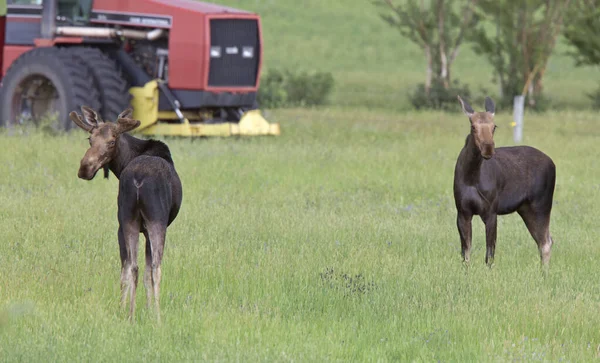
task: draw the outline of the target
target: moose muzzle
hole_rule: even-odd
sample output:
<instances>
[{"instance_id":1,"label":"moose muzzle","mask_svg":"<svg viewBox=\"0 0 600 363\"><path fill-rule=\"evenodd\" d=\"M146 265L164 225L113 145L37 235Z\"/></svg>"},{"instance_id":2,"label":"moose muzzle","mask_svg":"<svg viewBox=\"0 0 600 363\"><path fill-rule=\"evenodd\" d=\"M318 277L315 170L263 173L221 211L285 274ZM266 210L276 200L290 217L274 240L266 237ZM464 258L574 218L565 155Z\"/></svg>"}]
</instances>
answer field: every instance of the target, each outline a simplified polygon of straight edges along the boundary
<instances>
[{"instance_id":1,"label":"moose muzzle","mask_svg":"<svg viewBox=\"0 0 600 363\"><path fill-rule=\"evenodd\" d=\"M88 180L92 180L97 172L102 166L102 163L96 158L85 155L83 159L82 159L80 163L80 167L78 173L78 177L82 179Z\"/></svg>"},{"instance_id":2,"label":"moose muzzle","mask_svg":"<svg viewBox=\"0 0 600 363\"><path fill-rule=\"evenodd\" d=\"M489 143L483 143L481 149L481 154L483 158L487 160L491 158L492 158L495 153L495 143L493 142Z\"/></svg>"}]
</instances>

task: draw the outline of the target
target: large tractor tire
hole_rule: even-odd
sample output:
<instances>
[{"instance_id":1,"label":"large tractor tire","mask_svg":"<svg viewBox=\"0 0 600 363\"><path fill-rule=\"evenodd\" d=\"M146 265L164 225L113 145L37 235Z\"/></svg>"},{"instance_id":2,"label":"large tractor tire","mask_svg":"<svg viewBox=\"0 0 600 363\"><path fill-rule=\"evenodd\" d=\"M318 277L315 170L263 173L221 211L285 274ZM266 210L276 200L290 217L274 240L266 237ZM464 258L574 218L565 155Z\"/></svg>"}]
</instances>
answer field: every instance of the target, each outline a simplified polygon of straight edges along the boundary
<instances>
[{"instance_id":1,"label":"large tractor tire","mask_svg":"<svg viewBox=\"0 0 600 363\"><path fill-rule=\"evenodd\" d=\"M98 92L94 84L92 77L85 64L73 57L64 49L49 47L34 49L23 54L13 62L3 79L0 91L0 123L5 126L18 125L32 123L38 126L47 122L54 128L58 130L69 130L74 125L67 115L72 111L78 110L84 105L94 108L100 107Z\"/></svg>"},{"instance_id":2,"label":"large tractor tire","mask_svg":"<svg viewBox=\"0 0 600 363\"><path fill-rule=\"evenodd\" d=\"M72 47L68 51L87 65L90 72L93 76L94 83L99 92L100 100L100 105L99 112L102 118L107 121L116 121L117 116L130 105L131 96L128 91L128 85L120 70L117 66L116 62L103 53L100 49L87 47Z\"/></svg>"}]
</instances>

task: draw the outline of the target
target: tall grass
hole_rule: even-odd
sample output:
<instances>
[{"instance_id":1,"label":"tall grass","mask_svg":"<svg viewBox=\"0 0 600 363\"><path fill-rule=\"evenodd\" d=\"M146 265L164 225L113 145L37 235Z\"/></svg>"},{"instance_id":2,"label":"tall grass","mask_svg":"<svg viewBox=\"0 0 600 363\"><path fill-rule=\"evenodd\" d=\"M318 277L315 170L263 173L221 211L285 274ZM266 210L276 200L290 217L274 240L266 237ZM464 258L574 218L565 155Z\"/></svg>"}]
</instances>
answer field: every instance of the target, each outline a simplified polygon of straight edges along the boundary
<instances>
[{"instance_id":1,"label":"tall grass","mask_svg":"<svg viewBox=\"0 0 600 363\"><path fill-rule=\"evenodd\" d=\"M135 324L129 324L118 306L120 264L118 255L116 209L117 179L96 177L91 183L77 179L76 172L87 143L83 131L52 137L35 132L25 135L0 134L0 180L0 355L3 361L330 361L336 360L551 361L585 361L598 357L600 288L596 276L600 248L596 217L599 188L598 162L594 152L600 124L593 113L576 112L526 116L525 142L546 151L556 162L558 175L551 229L555 241L549 278L541 279L537 249L520 218L513 215L500 218L495 268L484 267L484 234L481 221L474 220L473 262L469 272L462 267L451 187L454 163L469 127L461 114L411 113L400 115L385 111L324 109L311 111L291 110L272 113L269 120L282 122L283 136L273 138L192 140L167 139L184 186L183 210L168 231L161 293L163 324L158 327L144 305L145 293L140 283ZM497 114L496 145L511 145L510 115Z\"/></svg>"}]
</instances>

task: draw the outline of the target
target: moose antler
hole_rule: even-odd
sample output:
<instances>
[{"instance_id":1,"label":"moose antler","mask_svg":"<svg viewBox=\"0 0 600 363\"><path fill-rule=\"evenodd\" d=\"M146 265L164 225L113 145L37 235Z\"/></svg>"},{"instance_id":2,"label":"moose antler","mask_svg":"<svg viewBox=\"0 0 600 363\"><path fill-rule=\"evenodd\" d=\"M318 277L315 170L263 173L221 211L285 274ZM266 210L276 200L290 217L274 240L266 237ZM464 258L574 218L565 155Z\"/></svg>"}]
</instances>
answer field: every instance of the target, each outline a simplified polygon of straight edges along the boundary
<instances>
[{"instance_id":1,"label":"moose antler","mask_svg":"<svg viewBox=\"0 0 600 363\"><path fill-rule=\"evenodd\" d=\"M133 114L133 108L129 107L119 114L117 120L117 130L118 134L130 131L138 127L141 122L132 118Z\"/></svg>"},{"instance_id":2,"label":"moose antler","mask_svg":"<svg viewBox=\"0 0 600 363\"><path fill-rule=\"evenodd\" d=\"M69 114L70 119L78 126L84 130L88 132L92 132L91 131L94 127L94 126L90 124L80 115L77 112L73 111Z\"/></svg>"},{"instance_id":3,"label":"moose antler","mask_svg":"<svg viewBox=\"0 0 600 363\"><path fill-rule=\"evenodd\" d=\"M81 109L84 117L88 122L90 124L95 127L104 123L100 116L91 108L87 106L82 106Z\"/></svg>"},{"instance_id":4,"label":"moose antler","mask_svg":"<svg viewBox=\"0 0 600 363\"><path fill-rule=\"evenodd\" d=\"M133 113L133 109L130 107L126 109L118 115L118 119L122 118L127 119L131 118Z\"/></svg>"}]
</instances>

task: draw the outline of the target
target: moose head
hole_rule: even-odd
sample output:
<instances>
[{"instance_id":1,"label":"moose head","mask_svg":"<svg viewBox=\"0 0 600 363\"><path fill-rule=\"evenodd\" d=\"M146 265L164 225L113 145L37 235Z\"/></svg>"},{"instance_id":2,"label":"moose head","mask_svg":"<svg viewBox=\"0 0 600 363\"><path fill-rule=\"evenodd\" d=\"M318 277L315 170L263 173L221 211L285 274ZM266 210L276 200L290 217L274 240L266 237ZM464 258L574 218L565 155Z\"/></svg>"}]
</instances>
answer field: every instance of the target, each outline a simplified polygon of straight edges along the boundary
<instances>
[{"instance_id":1,"label":"moose head","mask_svg":"<svg viewBox=\"0 0 600 363\"><path fill-rule=\"evenodd\" d=\"M458 99L461 104L463 111L470 121L471 125L471 136L472 136L476 146L484 159L489 159L495 154L495 144L493 138L496 127L494 122L495 106L493 100L489 97L485 97L485 112L475 112L471 106L458 95Z\"/></svg>"},{"instance_id":2,"label":"moose head","mask_svg":"<svg viewBox=\"0 0 600 363\"><path fill-rule=\"evenodd\" d=\"M94 110L86 106L81 106L83 117L74 111L69 114L72 121L78 126L90 134L89 139L90 147L86 152L80 163L80 167L78 173L78 178L89 180L93 179L95 175L100 168L105 168L105 178L107 175L107 168L109 163L118 156L118 148L120 135L134 129L140 125L140 121L131 118L133 110L129 108L122 112L118 117L116 122L104 122Z\"/></svg>"}]
</instances>

